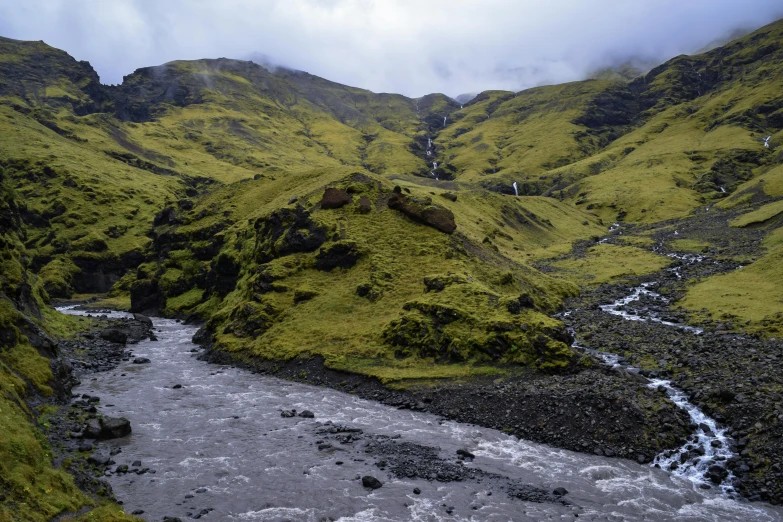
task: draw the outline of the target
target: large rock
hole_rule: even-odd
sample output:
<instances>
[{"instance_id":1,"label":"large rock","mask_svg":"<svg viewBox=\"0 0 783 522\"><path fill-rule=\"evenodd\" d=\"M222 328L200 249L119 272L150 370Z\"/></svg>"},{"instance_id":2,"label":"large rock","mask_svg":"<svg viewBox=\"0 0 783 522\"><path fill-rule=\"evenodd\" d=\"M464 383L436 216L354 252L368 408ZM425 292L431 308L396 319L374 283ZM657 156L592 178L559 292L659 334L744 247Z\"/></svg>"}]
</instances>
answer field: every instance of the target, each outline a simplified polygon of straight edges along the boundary
<instances>
[{"instance_id":1,"label":"large rock","mask_svg":"<svg viewBox=\"0 0 783 522\"><path fill-rule=\"evenodd\" d=\"M85 428L83 434L84 438L107 440L123 437L131 433L131 428L130 421L125 418L104 417L99 419L90 419Z\"/></svg>"},{"instance_id":2,"label":"large rock","mask_svg":"<svg viewBox=\"0 0 783 522\"><path fill-rule=\"evenodd\" d=\"M108 329L100 332L99 335L101 339L111 342L121 344L125 344L128 339L128 332L123 330L117 329Z\"/></svg>"},{"instance_id":3,"label":"large rock","mask_svg":"<svg viewBox=\"0 0 783 522\"><path fill-rule=\"evenodd\" d=\"M395 190L388 202L389 207L399 211L415 221L432 227L445 233L450 234L456 229L456 225L453 214L450 210L432 204L430 199L419 199L406 196L399 192Z\"/></svg>"},{"instance_id":4,"label":"large rock","mask_svg":"<svg viewBox=\"0 0 783 522\"><path fill-rule=\"evenodd\" d=\"M130 421L125 418L119 418L105 417L101 419L102 431L101 429L101 438L106 439L111 439L123 437L131 433L131 428Z\"/></svg>"},{"instance_id":5,"label":"large rock","mask_svg":"<svg viewBox=\"0 0 783 522\"><path fill-rule=\"evenodd\" d=\"M376 478L372 476L363 476L362 479L362 485L367 488L373 489L377 489L381 488L383 484Z\"/></svg>"},{"instance_id":6,"label":"large rock","mask_svg":"<svg viewBox=\"0 0 783 522\"><path fill-rule=\"evenodd\" d=\"M149 327L153 327L153 323L151 319L147 316L140 314L136 313L135 315L134 313L134 319L144 324Z\"/></svg>"},{"instance_id":7,"label":"large rock","mask_svg":"<svg viewBox=\"0 0 783 522\"><path fill-rule=\"evenodd\" d=\"M327 188L320 203L322 209L334 209L342 207L351 202L350 196L346 191L335 188Z\"/></svg>"}]
</instances>

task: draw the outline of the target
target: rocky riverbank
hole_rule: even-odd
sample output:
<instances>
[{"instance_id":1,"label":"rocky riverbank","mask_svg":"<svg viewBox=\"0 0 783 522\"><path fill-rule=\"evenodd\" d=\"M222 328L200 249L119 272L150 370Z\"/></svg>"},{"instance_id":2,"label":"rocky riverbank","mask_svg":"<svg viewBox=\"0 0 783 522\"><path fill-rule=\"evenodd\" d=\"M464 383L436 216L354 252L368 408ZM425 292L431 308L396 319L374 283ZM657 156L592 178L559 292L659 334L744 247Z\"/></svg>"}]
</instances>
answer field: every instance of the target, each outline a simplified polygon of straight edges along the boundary
<instances>
[{"instance_id":1,"label":"rocky riverbank","mask_svg":"<svg viewBox=\"0 0 783 522\"><path fill-rule=\"evenodd\" d=\"M63 466L74 476L77 487L90 494L114 500L111 486L101 478L113 462L112 457L121 452L120 448L107 441L125 436L130 433L132 428L128 419L102 416L99 410L101 403L100 396L72 395L70 402L50 411L40 420L54 455L53 461L55 467ZM95 373L112 370L122 362L132 359L132 351L127 347L145 339L154 338L152 321L146 317L137 315L133 318L111 318L106 315L112 312L107 310L92 310L89 314L94 320L90 329L79 334L73 339L59 341L58 346L60 356L70 370L63 377L62 387L67 391Z\"/></svg>"}]
</instances>

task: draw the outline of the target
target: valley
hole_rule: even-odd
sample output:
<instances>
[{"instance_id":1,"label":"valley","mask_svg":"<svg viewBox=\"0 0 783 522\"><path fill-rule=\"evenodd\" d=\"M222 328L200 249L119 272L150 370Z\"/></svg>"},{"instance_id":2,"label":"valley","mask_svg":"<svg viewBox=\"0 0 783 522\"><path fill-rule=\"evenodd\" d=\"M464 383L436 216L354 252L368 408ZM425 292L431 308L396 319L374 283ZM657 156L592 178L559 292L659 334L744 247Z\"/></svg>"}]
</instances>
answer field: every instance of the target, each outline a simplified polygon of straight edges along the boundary
<instances>
[{"instance_id":1,"label":"valley","mask_svg":"<svg viewBox=\"0 0 783 522\"><path fill-rule=\"evenodd\" d=\"M779 519L783 493L783 378L779 370L783 349L783 24L779 21L703 54L676 57L633 79L588 80L515 92L487 91L462 104L440 93L415 99L344 86L307 73L225 58L175 62L135 70L118 85L103 85L90 65L46 44L0 38L0 416L0 520L132 520L114 501L128 498L140 508L151 491L113 466L88 460L110 448L104 441L81 451L80 425L110 414L130 418L134 434L119 446L139 460L159 462L157 479L170 493L153 502L155 519L191 516L167 500L205 486L240 491L276 475L248 478L233 460L258 446L258 455L272 455L276 444L317 480L332 480L323 463L341 452L297 449L287 437L325 445L324 426L362 427L361 449L372 454L374 475L394 486L377 490L378 500L335 506L336 490L317 505L295 506L296 496L312 487L293 481L266 502L242 507L258 519L268 516L399 519L443 505L445 521L482 509L486 519L509 519L524 504L529 520L558 516L593 520L640 519L659 508L674 520L699 520L699 509L720 520ZM195 476L162 477L188 459L161 441L160 424L174 384L181 384L188 410L226 429L242 448L197 460ZM607 506L634 500L610 485L645 480L661 485L665 509L648 504L615 514ZM362 496L353 476L369 464L352 445L339 479ZM218 427L199 435L195 420L185 435L195 446L227 432ZM264 396L262 418L279 425L270 439L250 413ZM315 410L316 421L279 418L279 409ZM427 472L414 469L401 448L429 458ZM471 490L481 480L505 500L496 503ZM97 318L108 310L138 315L126 324ZM100 396L99 408L72 403L74 393ZM209 484L210 458L225 464L219 481ZM529 471L544 461L559 462L552 474ZM230 501L216 508L224 516L237 516ZM479 457L454 463L457 448ZM199 392L199 380L226 380ZM135 365L126 350L153 361ZM139 413L133 404L162 401ZM139 334L138 320L153 329Z\"/></svg>"}]
</instances>

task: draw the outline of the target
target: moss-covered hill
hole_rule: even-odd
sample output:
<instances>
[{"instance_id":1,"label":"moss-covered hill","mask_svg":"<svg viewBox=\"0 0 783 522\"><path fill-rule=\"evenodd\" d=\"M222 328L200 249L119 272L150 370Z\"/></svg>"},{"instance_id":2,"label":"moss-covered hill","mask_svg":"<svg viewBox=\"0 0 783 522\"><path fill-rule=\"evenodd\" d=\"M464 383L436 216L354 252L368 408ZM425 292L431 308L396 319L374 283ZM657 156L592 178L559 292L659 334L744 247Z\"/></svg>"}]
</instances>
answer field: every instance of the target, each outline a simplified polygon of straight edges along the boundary
<instances>
[{"instance_id":1,"label":"moss-covered hill","mask_svg":"<svg viewBox=\"0 0 783 522\"><path fill-rule=\"evenodd\" d=\"M30 269L49 298L111 291L116 305L133 299L134 308L204 317L219 345L273 357L319 354L331 364L378 374L428 358L455 364L428 367L431 374L461 374L460 365L545 362L535 341L556 325L547 318L576 287L558 276L539 272L532 263L570 251L572 242L602 235L613 220L647 224L685 216L709 204L750 210L780 197L778 135L783 127L781 85L783 24L776 23L705 54L676 58L631 81L591 80L518 92L486 91L463 106L441 94L414 99L343 86L302 72L225 59L174 62L133 72L118 86L103 86L90 66L42 43L0 39L0 162L8 183L25 202L21 217ZM776 234L770 235L764 260L731 280L779 273ZM344 190L349 203L331 208L321 201L326 186ZM683 301L694 308L709 295L716 283L704 281ZM522 314L508 312L508 303L521 297L531 303ZM340 254L353 260L326 268L318 259ZM735 225L775 228L769 216ZM628 265L638 265L638 252L612 252L606 259L628 256ZM453 225L426 226L433 212ZM642 265L609 273L636 274L653 266ZM778 296L773 288L761 298L772 306ZM341 320L353 325L347 337L339 333Z\"/></svg>"}]
</instances>

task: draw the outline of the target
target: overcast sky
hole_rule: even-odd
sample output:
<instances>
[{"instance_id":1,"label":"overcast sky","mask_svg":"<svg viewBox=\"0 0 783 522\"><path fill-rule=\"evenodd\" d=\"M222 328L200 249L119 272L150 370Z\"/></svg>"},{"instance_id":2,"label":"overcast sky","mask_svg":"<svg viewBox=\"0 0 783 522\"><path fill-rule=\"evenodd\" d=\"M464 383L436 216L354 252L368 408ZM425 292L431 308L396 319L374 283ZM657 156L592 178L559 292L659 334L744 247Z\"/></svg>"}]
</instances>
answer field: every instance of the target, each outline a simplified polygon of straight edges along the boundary
<instances>
[{"instance_id":1,"label":"overcast sky","mask_svg":"<svg viewBox=\"0 0 783 522\"><path fill-rule=\"evenodd\" d=\"M244 59L264 55L282 65L303 70L334 81L379 92L395 92L414 97L437 91L451 95L493 89L519 90L533 86L581 79L595 68L632 57L661 62L679 54L693 52L737 29L754 29L783 16L782 0L213 0L1 0L0 5L0 35L18 39L42 40L94 65L104 83L118 83L136 68L164 63L170 60L225 57Z\"/></svg>"}]
</instances>

